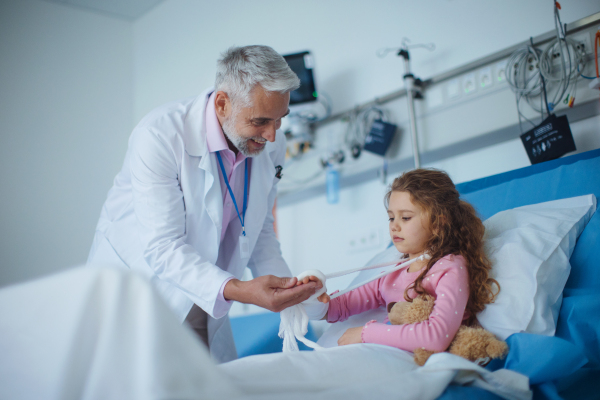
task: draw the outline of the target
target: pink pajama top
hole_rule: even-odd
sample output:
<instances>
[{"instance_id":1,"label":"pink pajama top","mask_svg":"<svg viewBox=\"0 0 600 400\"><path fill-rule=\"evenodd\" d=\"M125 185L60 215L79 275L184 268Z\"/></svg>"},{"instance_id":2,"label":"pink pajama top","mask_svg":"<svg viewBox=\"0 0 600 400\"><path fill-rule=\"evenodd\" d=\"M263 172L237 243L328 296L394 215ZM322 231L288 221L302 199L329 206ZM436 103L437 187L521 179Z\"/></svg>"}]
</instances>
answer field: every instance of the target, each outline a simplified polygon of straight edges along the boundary
<instances>
[{"instance_id":1,"label":"pink pajama top","mask_svg":"<svg viewBox=\"0 0 600 400\"><path fill-rule=\"evenodd\" d=\"M414 324L392 325L370 321L362 328L362 342L386 345L409 351L420 347L433 351L443 351L447 349L463 321L470 317L465 310L469 294L468 273L463 256L447 255L435 263L427 274L422 283L424 290L435 298L434 308L428 320ZM382 306L387 307L390 302L405 302L404 295L405 289L415 281L422 271L408 272L408 266L358 288L330 301L327 319L330 322L344 321L353 315ZM416 293L411 289L408 294L412 298L416 297Z\"/></svg>"}]
</instances>

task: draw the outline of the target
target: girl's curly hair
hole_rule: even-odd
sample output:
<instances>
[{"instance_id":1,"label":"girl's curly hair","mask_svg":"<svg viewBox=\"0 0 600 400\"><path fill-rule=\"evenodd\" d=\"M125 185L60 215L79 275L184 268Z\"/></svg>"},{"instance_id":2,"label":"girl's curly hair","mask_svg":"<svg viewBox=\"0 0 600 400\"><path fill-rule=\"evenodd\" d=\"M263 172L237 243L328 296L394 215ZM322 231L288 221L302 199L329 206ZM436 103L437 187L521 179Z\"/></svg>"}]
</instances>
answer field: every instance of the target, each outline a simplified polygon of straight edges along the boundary
<instances>
[{"instance_id":1,"label":"girl's curly hair","mask_svg":"<svg viewBox=\"0 0 600 400\"><path fill-rule=\"evenodd\" d=\"M406 289L404 296L407 301L412 301L407 292L412 289L418 294L425 294L422 283L427 273L436 262L443 257L450 254L463 256L467 265L470 293L466 309L469 313L468 326L476 322L476 314L484 309L485 305L493 302L500 289L499 283L488 275L491 269L491 263L484 251L483 244L484 226L473 207L461 198L452 181L445 171L433 169L417 169L405 173L394 180L385 198L385 204L387 209L392 191L409 192L412 203L422 208L429 218L431 237L426 245L426 251L431 257L427 264L413 284ZM492 289L495 284L496 290Z\"/></svg>"}]
</instances>

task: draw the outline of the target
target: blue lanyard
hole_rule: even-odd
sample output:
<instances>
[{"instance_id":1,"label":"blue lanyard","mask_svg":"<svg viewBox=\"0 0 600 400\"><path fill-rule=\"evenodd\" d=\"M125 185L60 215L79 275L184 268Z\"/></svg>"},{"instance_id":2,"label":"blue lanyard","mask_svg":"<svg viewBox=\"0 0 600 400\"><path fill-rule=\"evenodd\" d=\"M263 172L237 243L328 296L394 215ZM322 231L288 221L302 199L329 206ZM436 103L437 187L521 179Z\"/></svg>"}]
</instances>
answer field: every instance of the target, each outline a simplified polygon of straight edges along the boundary
<instances>
[{"instance_id":1,"label":"blue lanyard","mask_svg":"<svg viewBox=\"0 0 600 400\"><path fill-rule=\"evenodd\" d=\"M228 180L227 176L220 153L217 150L216 154L219 162L223 177L229 192L231 198L233 202L239 219L242 227L243 236L246 236L244 223L245 219L245 215L247 207L248 178L248 158L245 159L245 171L244 194L244 199L242 215L240 217L240 213L232 190Z\"/></svg>"}]
</instances>

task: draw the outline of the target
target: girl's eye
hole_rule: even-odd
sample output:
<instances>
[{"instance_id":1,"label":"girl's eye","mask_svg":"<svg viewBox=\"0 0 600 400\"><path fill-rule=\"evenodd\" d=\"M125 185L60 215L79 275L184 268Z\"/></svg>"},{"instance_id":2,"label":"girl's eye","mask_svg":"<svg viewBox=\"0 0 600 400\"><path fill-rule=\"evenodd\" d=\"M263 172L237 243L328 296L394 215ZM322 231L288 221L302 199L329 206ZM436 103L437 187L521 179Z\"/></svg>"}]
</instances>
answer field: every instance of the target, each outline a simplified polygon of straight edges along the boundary
<instances>
[{"instance_id":1,"label":"girl's eye","mask_svg":"<svg viewBox=\"0 0 600 400\"><path fill-rule=\"evenodd\" d=\"M412 218L410 217L403 217L402 219L405 221L408 221Z\"/></svg>"},{"instance_id":2,"label":"girl's eye","mask_svg":"<svg viewBox=\"0 0 600 400\"><path fill-rule=\"evenodd\" d=\"M395 219L392 217L391 216L388 220L390 221L388 222L391 222Z\"/></svg>"}]
</instances>

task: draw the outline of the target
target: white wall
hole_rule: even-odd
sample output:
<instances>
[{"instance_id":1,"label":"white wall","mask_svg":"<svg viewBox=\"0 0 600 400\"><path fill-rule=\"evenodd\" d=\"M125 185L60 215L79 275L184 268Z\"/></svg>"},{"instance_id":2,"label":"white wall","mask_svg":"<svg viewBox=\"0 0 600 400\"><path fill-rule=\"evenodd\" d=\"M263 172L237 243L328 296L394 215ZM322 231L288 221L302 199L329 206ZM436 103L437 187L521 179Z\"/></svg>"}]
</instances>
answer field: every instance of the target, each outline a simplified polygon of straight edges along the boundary
<instances>
[{"instance_id":1,"label":"white wall","mask_svg":"<svg viewBox=\"0 0 600 400\"><path fill-rule=\"evenodd\" d=\"M216 59L223 50L232 45L267 44L284 54L308 49L314 53L318 90L329 94L333 103L334 113L402 88L403 63L396 57L376 58L376 50L383 47L398 47L403 37L409 37L415 43L436 42L436 51L415 50L412 54L412 69L423 79L444 72L554 29L552 3L545 0L485 2L475 0L431 1L352 1L344 0L288 2L265 0L251 3L239 0L224 3L187 1L166 1L134 23L135 118L139 119L152 108L166 101L196 94L213 83ZM315 267L326 270L356 267L367 261L377 250L386 244L387 221L382 202L386 186L374 177L372 181L342 190L340 203L332 206L326 203L324 195L278 209L278 224L283 253L294 273ZM493 89L493 94L480 93L460 107L443 107L429 111L426 104L420 108L423 150L429 150L513 124L518 120L513 95L506 87ZM446 169L457 182L530 165L518 139L489 148L441 161L432 166ZM579 149L585 150L599 147L596 119L572 125ZM386 104L392 111L392 118L404 129L397 158L410 157L410 140L406 128L405 99ZM562 22L571 22L600 11L597 1L586 0L563 5ZM365 251L348 253L348 241L372 231L381 233L380 243ZM317 140L321 151L337 141L346 127L341 123L333 123L319 130ZM318 168L318 157L308 156L309 160L288 167L288 177L311 176ZM347 162L345 174L357 168L380 163L375 156L365 155L356 167ZM347 285L349 279L339 278L331 287Z\"/></svg>"},{"instance_id":2,"label":"white wall","mask_svg":"<svg viewBox=\"0 0 600 400\"><path fill-rule=\"evenodd\" d=\"M415 42L436 42L436 52L414 51L413 70L424 79L553 29L552 10L547 0L484 2L474 0L374 1L370 2L343 0L289 2L275 0L214 2L190 0L167 0L133 23L78 9L38 0L0 1L0 144L1 170L0 218L2 237L0 248L0 285L16 282L85 261L102 203L125 154L128 136L134 124L153 107L174 99L194 95L213 83L217 57L230 45L267 44L284 53L310 49L315 55L318 88L331 96L335 112L401 88L402 66L396 57L381 59L374 56L378 48L398 46L405 35ZM365 262L371 252L346 254L347 232L360 232L365 227L380 229L384 185L376 181L343 190L339 206L328 206L322 196L279 210L279 227L284 255L295 270L328 265L336 269ZM526 158L511 155L518 143L511 142L439 163L457 180L469 179L478 160L497 160L479 172L492 173L527 165ZM583 0L563 5L563 22L571 22L599 11L596 0ZM590 148L598 147L594 134L587 136ZM592 131L597 119L576 131ZM406 118L399 113L393 117L401 122ZM342 128L331 126L323 135ZM476 124L486 124L482 117Z\"/></svg>"},{"instance_id":3,"label":"white wall","mask_svg":"<svg viewBox=\"0 0 600 400\"><path fill-rule=\"evenodd\" d=\"M36 0L0 1L0 191L0 286L24 280L85 262L101 207L126 150L126 142L132 126L133 105L131 23L65 6Z\"/></svg>"},{"instance_id":4,"label":"white wall","mask_svg":"<svg viewBox=\"0 0 600 400\"><path fill-rule=\"evenodd\" d=\"M367 2L363 0L307 0L295 2L274 0L213 2L190 0L164 1L134 23L135 75L135 119L139 120L146 112L166 101L196 94L214 82L216 60L222 51L231 45L268 44L283 54L309 49L314 53L319 90L330 94L335 110L342 110L402 87L403 68L398 58L391 56L381 59L376 56L376 50L385 47L399 47L403 37L409 37L415 43L435 42L437 49L433 54L421 49L413 53L413 69L422 77L429 77L554 29L552 3L547 0L508 0L500 2L469 0L376 0ZM563 5L562 22L571 22L600 11L596 0L580 0Z\"/></svg>"}]
</instances>

